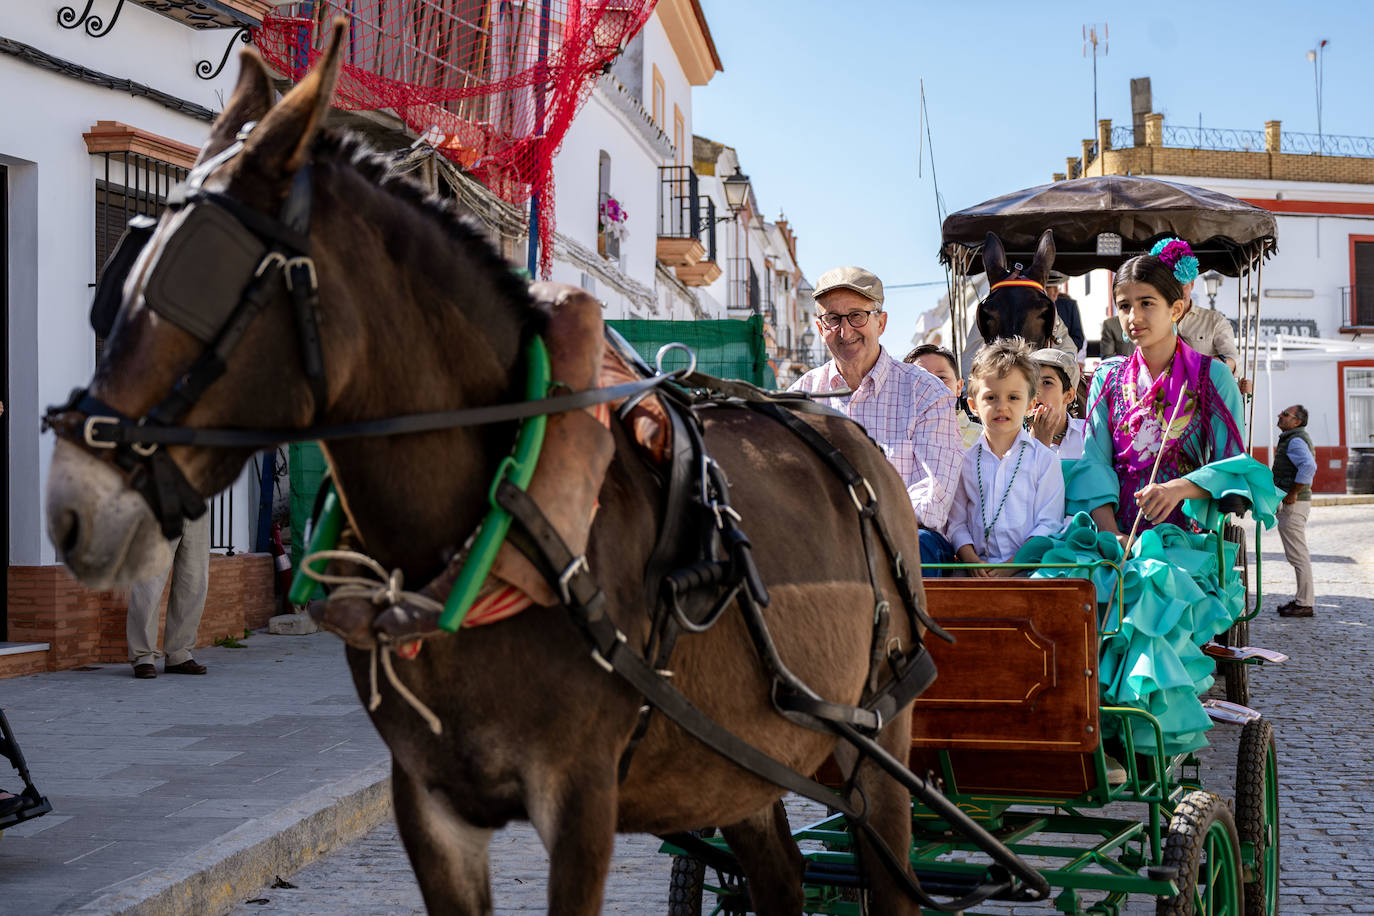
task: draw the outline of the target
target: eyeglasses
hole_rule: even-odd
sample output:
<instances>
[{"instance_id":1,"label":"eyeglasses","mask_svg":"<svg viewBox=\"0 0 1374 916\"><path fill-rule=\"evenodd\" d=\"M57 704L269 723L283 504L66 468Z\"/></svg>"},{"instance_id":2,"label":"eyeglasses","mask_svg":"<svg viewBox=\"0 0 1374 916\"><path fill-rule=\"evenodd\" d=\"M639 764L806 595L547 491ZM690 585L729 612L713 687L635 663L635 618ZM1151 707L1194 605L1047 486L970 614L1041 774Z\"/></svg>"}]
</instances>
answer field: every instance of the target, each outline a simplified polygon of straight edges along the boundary
<instances>
[{"instance_id":1,"label":"eyeglasses","mask_svg":"<svg viewBox=\"0 0 1374 916\"><path fill-rule=\"evenodd\" d=\"M872 310L855 310L843 315L835 313L818 314L817 319L826 330L833 330L839 327L842 320L847 321L852 329L862 328L867 324L870 316L883 311L879 309Z\"/></svg>"}]
</instances>

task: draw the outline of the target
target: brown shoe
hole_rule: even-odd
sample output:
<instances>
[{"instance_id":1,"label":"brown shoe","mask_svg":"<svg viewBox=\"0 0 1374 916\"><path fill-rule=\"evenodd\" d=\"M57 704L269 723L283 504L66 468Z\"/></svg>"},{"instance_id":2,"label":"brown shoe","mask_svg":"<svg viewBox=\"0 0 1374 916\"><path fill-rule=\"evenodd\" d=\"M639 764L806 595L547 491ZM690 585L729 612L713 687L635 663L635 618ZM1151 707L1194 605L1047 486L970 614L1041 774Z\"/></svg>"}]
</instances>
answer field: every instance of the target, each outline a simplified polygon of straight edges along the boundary
<instances>
[{"instance_id":1,"label":"brown shoe","mask_svg":"<svg viewBox=\"0 0 1374 916\"><path fill-rule=\"evenodd\" d=\"M193 659L189 659L177 665L165 665L164 672L169 674L174 673L178 674L203 675L208 671L207 667L198 663Z\"/></svg>"},{"instance_id":2,"label":"brown shoe","mask_svg":"<svg viewBox=\"0 0 1374 916\"><path fill-rule=\"evenodd\" d=\"M1311 617L1315 614L1312 606L1305 606L1294 603L1279 608L1278 613L1280 617Z\"/></svg>"},{"instance_id":3,"label":"brown shoe","mask_svg":"<svg viewBox=\"0 0 1374 916\"><path fill-rule=\"evenodd\" d=\"M153 679L157 677L157 672L154 664L150 663L141 663L133 666L133 673L135 678L142 679Z\"/></svg>"}]
</instances>

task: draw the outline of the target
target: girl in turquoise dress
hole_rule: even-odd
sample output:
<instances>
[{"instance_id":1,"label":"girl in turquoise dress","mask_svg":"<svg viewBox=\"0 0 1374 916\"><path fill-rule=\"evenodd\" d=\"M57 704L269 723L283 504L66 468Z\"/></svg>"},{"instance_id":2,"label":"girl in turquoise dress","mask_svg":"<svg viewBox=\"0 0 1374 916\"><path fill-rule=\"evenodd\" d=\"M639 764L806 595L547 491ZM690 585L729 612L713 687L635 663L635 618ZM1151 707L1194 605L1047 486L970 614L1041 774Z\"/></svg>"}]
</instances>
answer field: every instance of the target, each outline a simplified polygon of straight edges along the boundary
<instances>
[{"instance_id":1,"label":"girl in turquoise dress","mask_svg":"<svg viewBox=\"0 0 1374 916\"><path fill-rule=\"evenodd\" d=\"M1185 243L1172 239L1159 254L1128 259L1116 274L1112 294L1135 353L1103 362L1090 387L1088 428L1083 457L1065 470L1066 506L1072 520L1058 536L1031 539L1017 555L1017 562L1086 563L1106 559L1123 566L1122 612L1118 621L1115 571L1106 566L1094 569L1102 615L1100 683L1103 704L1130 706L1150 711L1161 723L1166 755L1204 747L1211 722L1198 698L1213 682L1214 663L1200 647L1227 629L1244 608L1245 594L1239 581L1223 587L1218 578L1215 499L1234 493L1248 499L1255 517L1269 528L1280 497L1268 469L1245 453L1241 395L1227 366L1188 347L1178 339L1172 324L1185 310L1183 284L1196 275L1197 262ZM1154 731L1141 722L1137 723L1137 750L1154 749ZM1082 570L1044 569L1034 575L1083 575ZM1226 545L1225 564L1233 563L1235 545ZM1131 554L1121 563L1128 541Z\"/></svg>"}]
</instances>

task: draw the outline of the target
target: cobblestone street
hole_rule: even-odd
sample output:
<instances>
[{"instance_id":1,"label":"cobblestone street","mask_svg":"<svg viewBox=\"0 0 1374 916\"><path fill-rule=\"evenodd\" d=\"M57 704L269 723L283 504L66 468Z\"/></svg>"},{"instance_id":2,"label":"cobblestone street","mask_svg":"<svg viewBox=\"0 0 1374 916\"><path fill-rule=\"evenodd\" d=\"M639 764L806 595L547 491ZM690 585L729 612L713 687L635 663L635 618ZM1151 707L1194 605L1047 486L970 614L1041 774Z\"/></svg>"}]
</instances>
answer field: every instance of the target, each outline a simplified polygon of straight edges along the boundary
<instances>
[{"instance_id":1,"label":"cobblestone street","mask_svg":"<svg viewBox=\"0 0 1374 916\"><path fill-rule=\"evenodd\" d=\"M1267 532L1263 544L1264 611L1252 624L1251 643L1291 654L1288 664L1251 669L1251 703L1273 721L1278 744L1282 823L1280 912L1294 916L1374 913L1374 843L1367 834L1374 817L1374 777L1368 764L1374 726L1368 714L1374 634L1374 506L1315 507L1308 528L1318 592L1314 619L1279 619L1271 609L1292 596L1293 578L1274 532ZM295 888L265 888L233 912L238 916L267 913L312 916L341 913L360 914L423 913L423 903L393 825L387 824L287 879ZM531 828L518 824L498 833L490 849L496 912L543 912L546 856ZM642 836L619 837L604 906L605 913L658 913L666 911L670 861L657 853L658 839ZM1219 725L1212 731L1213 745L1203 753L1204 782L1213 790L1229 797L1234 776L1238 727ZM1127 911L1132 914L1154 913L1154 900L1140 899ZM1050 913L1053 909L1043 904L1000 912Z\"/></svg>"}]
</instances>

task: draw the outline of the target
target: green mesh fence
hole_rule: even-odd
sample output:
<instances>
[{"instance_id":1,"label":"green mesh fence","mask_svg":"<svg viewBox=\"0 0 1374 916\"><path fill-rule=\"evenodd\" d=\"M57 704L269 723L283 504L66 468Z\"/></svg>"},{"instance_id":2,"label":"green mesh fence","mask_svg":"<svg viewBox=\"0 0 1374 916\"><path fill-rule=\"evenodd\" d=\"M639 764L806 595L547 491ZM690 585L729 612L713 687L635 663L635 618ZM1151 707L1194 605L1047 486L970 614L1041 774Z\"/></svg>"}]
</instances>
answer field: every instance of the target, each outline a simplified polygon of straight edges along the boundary
<instances>
[{"instance_id":1,"label":"green mesh fence","mask_svg":"<svg viewBox=\"0 0 1374 916\"><path fill-rule=\"evenodd\" d=\"M306 529L314 508L316 496L327 468L327 464L319 445L314 442L290 444L288 450L290 493L291 562L293 570L299 570L306 546ZM311 598L322 598L324 594L322 587L317 586Z\"/></svg>"},{"instance_id":2,"label":"green mesh fence","mask_svg":"<svg viewBox=\"0 0 1374 916\"><path fill-rule=\"evenodd\" d=\"M743 380L765 388L776 388L776 377L767 360L761 315L745 320L715 320L671 321L632 319L607 321L609 325L619 332L649 364L653 366L656 353L663 344L678 342L689 346L697 357L697 370L722 378ZM676 349L666 356L664 369L669 371L687 366L687 356Z\"/></svg>"},{"instance_id":3,"label":"green mesh fence","mask_svg":"<svg viewBox=\"0 0 1374 916\"><path fill-rule=\"evenodd\" d=\"M684 343L697 355L697 370L717 377L743 380L765 388L776 388L775 374L767 362L761 315L744 320L700 320L696 321L614 320L609 322L651 366L660 347L671 342ZM289 445L291 556L293 569L298 569L306 546L305 533L327 465L318 444L312 442ZM687 366L687 356L675 349L666 355L664 368L669 371ZM317 587L315 597L323 597L323 590Z\"/></svg>"}]
</instances>

